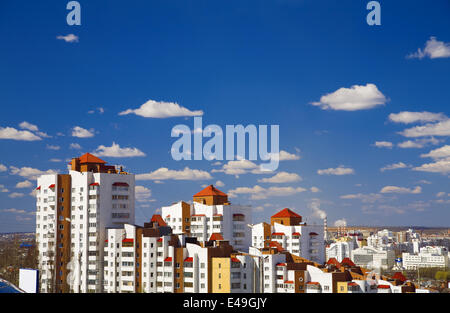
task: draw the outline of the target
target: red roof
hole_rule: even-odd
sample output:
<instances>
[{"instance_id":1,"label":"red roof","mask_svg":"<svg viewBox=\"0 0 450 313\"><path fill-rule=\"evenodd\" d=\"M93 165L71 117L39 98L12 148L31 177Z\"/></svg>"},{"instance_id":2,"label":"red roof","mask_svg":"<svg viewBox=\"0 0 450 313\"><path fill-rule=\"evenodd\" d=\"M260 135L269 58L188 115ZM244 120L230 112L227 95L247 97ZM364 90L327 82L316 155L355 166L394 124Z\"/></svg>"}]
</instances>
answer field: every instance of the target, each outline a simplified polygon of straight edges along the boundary
<instances>
[{"instance_id":1,"label":"red roof","mask_svg":"<svg viewBox=\"0 0 450 313\"><path fill-rule=\"evenodd\" d=\"M55 188L55 184L51 184L48 188Z\"/></svg>"},{"instance_id":2,"label":"red roof","mask_svg":"<svg viewBox=\"0 0 450 313\"><path fill-rule=\"evenodd\" d=\"M402 281L400 282L405 282L407 280L405 276L400 272L396 272L393 276L392 278L398 280Z\"/></svg>"},{"instance_id":3,"label":"red roof","mask_svg":"<svg viewBox=\"0 0 450 313\"><path fill-rule=\"evenodd\" d=\"M166 221L165 223L161 216L162 215L156 214L154 214L151 219L151 222L155 222L160 226L167 226Z\"/></svg>"},{"instance_id":4,"label":"red roof","mask_svg":"<svg viewBox=\"0 0 450 313\"><path fill-rule=\"evenodd\" d=\"M38 190L42 189L41 188L41 186L39 186L35 189Z\"/></svg>"},{"instance_id":5,"label":"red roof","mask_svg":"<svg viewBox=\"0 0 450 313\"><path fill-rule=\"evenodd\" d=\"M284 209L272 216L272 218L279 218L294 217L301 218L301 216L291 210L287 208Z\"/></svg>"},{"instance_id":6,"label":"red roof","mask_svg":"<svg viewBox=\"0 0 450 313\"><path fill-rule=\"evenodd\" d=\"M285 281L284 282L284 283L288 284L292 284L295 282L287 280Z\"/></svg>"},{"instance_id":7,"label":"red roof","mask_svg":"<svg viewBox=\"0 0 450 313\"><path fill-rule=\"evenodd\" d=\"M307 284L314 285L319 285L319 282L307 282Z\"/></svg>"},{"instance_id":8,"label":"red roof","mask_svg":"<svg viewBox=\"0 0 450 313\"><path fill-rule=\"evenodd\" d=\"M353 266L351 267L355 266L354 262L353 262L348 258L347 257L343 259L341 263L341 265L344 265Z\"/></svg>"},{"instance_id":9,"label":"red roof","mask_svg":"<svg viewBox=\"0 0 450 313\"><path fill-rule=\"evenodd\" d=\"M380 289L390 289L390 286L388 285L378 285L377 288Z\"/></svg>"},{"instance_id":10,"label":"red roof","mask_svg":"<svg viewBox=\"0 0 450 313\"><path fill-rule=\"evenodd\" d=\"M126 238L121 241L123 242L134 242L134 239L130 238Z\"/></svg>"},{"instance_id":11,"label":"red roof","mask_svg":"<svg viewBox=\"0 0 450 313\"><path fill-rule=\"evenodd\" d=\"M223 236L219 233L212 233L212 234L209 240L212 241L217 241L224 240Z\"/></svg>"},{"instance_id":12,"label":"red roof","mask_svg":"<svg viewBox=\"0 0 450 313\"><path fill-rule=\"evenodd\" d=\"M348 286L358 286L358 284L354 282L350 282L349 281Z\"/></svg>"},{"instance_id":13,"label":"red roof","mask_svg":"<svg viewBox=\"0 0 450 313\"><path fill-rule=\"evenodd\" d=\"M124 182L117 182L113 183L113 186L124 186L128 187L129 185L128 183Z\"/></svg>"},{"instance_id":14,"label":"red roof","mask_svg":"<svg viewBox=\"0 0 450 313\"><path fill-rule=\"evenodd\" d=\"M282 244L277 243L279 242L274 241L270 241L269 246L269 247L273 247L277 249L278 253L279 252L285 251L284 250L281 245Z\"/></svg>"},{"instance_id":15,"label":"red roof","mask_svg":"<svg viewBox=\"0 0 450 313\"><path fill-rule=\"evenodd\" d=\"M163 260L166 262L172 262L172 257L168 257Z\"/></svg>"},{"instance_id":16,"label":"red roof","mask_svg":"<svg viewBox=\"0 0 450 313\"><path fill-rule=\"evenodd\" d=\"M99 186L99 183L97 182L93 183L91 183L90 186Z\"/></svg>"},{"instance_id":17,"label":"red roof","mask_svg":"<svg viewBox=\"0 0 450 313\"><path fill-rule=\"evenodd\" d=\"M89 163L95 163L106 164L106 162L93 155L89 153L87 153L85 154L79 158L80 162L80 164Z\"/></svg>"},{"instance_id":18,"label":"red roof","mask_svg":"<svg viewBox=\"0 0 450 313\"><path fill-rule=\"evenodd\" d=\"M273 235L271 236L285 236L285 234L281 232L276 232L271 234Z\"/></svg>"},{"instance_id":19,"label":"red roof","mask_svg":"<svg viewBox=\"0 0 450 313\"><path fill-rule=\"evenodd\" d=\"M334 265L339 268L341 267L341 265L337 259L335 258L331 258L327 261L327 265Z\"/></svg>"},{"instance_id":20,"label":"red roof","mask_svg":"<svg viewBox=\"0 0 450 313\"><path fill-rule=\"evenodd\" d=\"M232 217L241 216L246 216L244 214L237 213L232 215L234 216Z\"/></svg>"},{"instance_id":21,"label":"red roof","mask_svg":"<svg viewBox=\"0 0 450 313\"><path fill-rule=\"evenodd\" d=\"M158 242L162 242L163 240L164 239L160 238L156 241Z\"/></svg>"},{"instance_id":22,"label":"red roof","mask_svg":"<svg viewBox=\"0 0 450 313\"><path fill-rule=\"evenodd\" d=\"M196 214L192 215L192 217L203 217L206 215L204 214Z\"/></svg>"},{"instance_id":23,"label":"red roof","mask_svg":"<svg viewBox=\"0 0 450 313\"><path fill-rule=\"evenodd\" d=\"M314 236L318 235L318 234L314 232L310 232L309 234L310 236Z\"/></svg>"},{"instance_id":24,"label":"red roof","mask_svg":"<svg viewBox=\"0 0 450 313\"><path fill-rule=\"evenodd\" d=\"M277 263L276 266L286 266L286 263Z\"/></svg>"},{"instance_id":25,"label":"red roof","mask_svg":"<svg viewBox=\"0 0 450 313\"><path fill-rule=\"evenodd\" d=\"M291 234L294 236L301 236L301 234L299 232L295 232Z\"/></svg>"},{"instance_id":26,"label":"red roof","mask_svg":"<svg viewBox=\"0 0 450 313\"><path fill-rule=\"evenodd\" d=\"M192 257L188 257L183 261L186 262L193 262L193 258Z\"/></svg>"},{"instance_id":27,"label":"red roof","mask_svg":"<svg viewBox=\"0 0 450 313\"><path fill-rule=\"evenodd\" d=\"M239 259L233 257L232 259L231 257L231 262L235 262L235 263L239 262L240 263Z\"/></svg>"},{"instance_id":28,"label":"red roof","mask_svg":"<svg viewBox=\"0 0 450 313\"><path fill-rule=\"evenodd\" d=\"M194 197L211 196L226 196L228 195L224 193L216 188L212 185L209 185L209 186L194 195Z\"/></svg>"}]
</instances>

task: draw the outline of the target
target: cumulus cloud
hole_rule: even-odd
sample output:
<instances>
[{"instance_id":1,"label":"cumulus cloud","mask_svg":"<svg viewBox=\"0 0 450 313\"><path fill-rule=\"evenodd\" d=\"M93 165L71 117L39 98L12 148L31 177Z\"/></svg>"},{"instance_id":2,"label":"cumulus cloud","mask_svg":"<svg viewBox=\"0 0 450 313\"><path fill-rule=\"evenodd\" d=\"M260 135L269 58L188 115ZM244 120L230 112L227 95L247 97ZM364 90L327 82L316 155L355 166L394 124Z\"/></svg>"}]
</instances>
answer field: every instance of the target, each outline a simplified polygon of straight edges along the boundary
<instances>
[{"instance_id":1,"label":"cumulus cloud","mask_svg":"<svg viewBox=\"0 0 450 313\"><path fill-rule=\"evenodd\" d=\"M20 128L25 129L36 132L37 131L39 130L37 126L28 122L25 121L19 124L19 126Z\"/></svg>"},{"instance_id":2,"label":"cumulus cloud","mask_svg":"<svg viewBox=\"0 0 450 313\"><path fill-rule=\"evenodd\" d=\"M406 137L413 137L436 136L450 136L450 119L449 119L435 123L429 123L422 126L418 126L406 129L399 133Z\"/></svg>"},{"instance_id":3,"label":"cumulus cloud","mask_svg":"<svg viewBox=\"0 0 450 313\"><path fill-rule=\"evenodd\" d=\"M59 150L60 150L60 146L54 145L47 145L46 148L50 150L56 150L54 151Z\"/></svg>"},{"instance_id":4,"label":"cumulus cloud","mask_svg":"<svg viewBox=\"0 0 450 313\"><path fill-rule=\"evenodd\" d=\"M219 180L217 181L216 181L215 185L218 187L222 187L226 185L221 181Z\"/></svg>"},{"instance_id":5,"label":"cumulus cloud","mask_svg":"<svg viewBox=\"0 0 450 313\"><path fill-rule=\"evenodd\" d=\"M139 108L135 109L129 109L119 113L119 115L123 115L134 114L144 117L151 118L162 118L177 117L181 117L202 116L204 112L200 110L196 111L192 111L186 108L181 106L177 103L151 100L148 100L146 103L142 104Z\"/></svg>"},{"instance_id":6,"label":"cumulus cloud","mask_svg":"<svg viewBox=\"0 0 450 313\"><path fill-rule=\"evenodd\" d=\"M442 147L437 149L432 150L428 153L426 154L422 154L421 157L427 157L435 159L449 158L450 156L450 145L446 145Z\"/></svg>"},{"instance_id":7,"label":"cumulus cloud","mask_svg":"<svg viewBox=\"0 0 450 313\"><path fill-rule=\"evenodd\" d=\"M426 43L424 49L419 48L417 52L412 53L407 56L407 58L415 58L422 59L426 57L431 59L440 58L446 58L450 57L450 43L446 43L442 41L438 41L433 35Z\"/></svg>"},{"instance_id":8,"label":"cumulus cloud","mask_svg":"<svg viewBox=\"0 0 450 313\"><path fill-rule=\"evenodd\" d=\"M281 183L296 182L301 180L302 179L298 174L294 173L282 172L280 172L275 175L269 178L265 178L258 180L258 182L271 183Z\"/></svg>"},{"instance_id":9,"label":"cumulus cloud","mask_svg":"<svg viewBox=\"0 0 450 313\"><path fill-rule=\"evenodd\" d=\"M25 181L19 182L16 184L16 188L28 188L32 187L32 183L30 181L26 180Z\"/></svg>"},{"instance_id":10,"label":"cumulus cloud","mask_svg":"<svg viewBox=\"0 0 450 313\"><path fill-rule=\"evenodd\" d=\"M54 170L49 169L51 170L44 171L37 169L29 167L25 167L19 168L12 166L11 165L10 170L11 174L15 175L19 175L19 176L34 180L37 179L38 176L46 174L55 174L58 173Z\"/></svg>"},{"instance_id":11,"label":"cumulus cloud","mask_svg":"<svg viewBox=\"0 0 450 313\"><path fill-rule=\"evenodd\" d=\"M422 187L418 186L413 189L409 188L394 186L386 186L381 189L380 193L391 193L410 194L420 194L422 190Z\"/></svg>"},{"instance_id":12,"label":"cumulus cloud","mask_svg":"<svg viewBox=\"0 0 450 313\"><path fill-rule=\"evenodd\" d=\"M187 167L182 170L171 170L167 168L160 168L152 172L144 174L140 174L136 175L136 180L203 180L212 179L212 176L208 172L200 170L195 169L191 169Z\"/></svg>"},{"instance_id":13,"label":"cumulus cloud","mask_svg":"<svg viewBox=\"0 0 450 313\"><path fill-rule=\"evenodd\" d=\"M433 137L429 138L425 138L412 140L408 140L397 144L398 147L401 148L422 148L428 145L435 145L439 144L440 141L438 140Z\"/></svg>"},{"instance_id":14,"label":"cumulus cloud","mask_svg":"<svg viewBox=\"0 0 450 313\"><path fill-rule=\"evenodd\" d=\"M374 147L375 146L379 148L389 148L389 149L393 147L393 146L392 142L382 141L377 141L374 143Z\"/></svg>"},{"instance_id":15,"label":"cumulus cloud","mask_svg":"<svg viewBox=\"0 0 450 313\"><path fill-rule=\"evenodd\" d=\"M316 172L320 175L348 175L353 174L355 173L354 169L350 168L346 168L342 165L337 168L320 169Z\"/></svg>"},{"instance_id":16,"label":"cumulus cloud","mask_svg":"<svg viewBox=\"0 0 450 313\"><path fill-rule=\"evenodd\" d=\"M414 166L413 170L418 171L436 173L446 174L450 173L450 158L446 158L446 159L439 160L435 162L423 164L421 166L415 167Z\"/></svg>"},{"instance_id":17,"label":"cumulus cloud","mask_svg":"<svg viewBox=\"0 0 450 313\"><path fill-rule=\"evenodd\" d=\"M79 37L73 34L69 34L64 36L60 35L56 37L59 40L64 40L65 42L72 43L79 42Z\"/></svg>"},{"instance_id":18,"label":"cumulus cloud","mask_svg":"<svg viewBox=\"0 0 450 313\"><path fill-rule=\"evenodd\" d=\"M300 159L300 156L297 154L290 153L286 151L282 150L278 153L278 157L279 161L283 161L298 160ZM269 154L271 159L275 159L273 158L277 155L271 153Z\"/></svg>"},{"instance_id":19,"label":"cumulus cloud","mask_svg":"<svg viewBox=\"0 0 450 313\"><path fill-rule=\"evenodd\" d=\"M383 172L387 170L392 170L406 168L411 167L402 162L398 162L398 163L391 164L381 168L380 171Z\"/></svg>"},{"instance_id":20,"label":"cumulus cloud","mask_svg":"<svg viewBox=\"0 0 450 313\"><path fill-rule=\"evenodd\" d=\"M436 195L436 197L442 197L446 195L446 192L438 192Z\"/></svg>"},{"instance_id":21,"label":"cumulus cloud","mask_svg":"<svg viewBox=\"0 0 450 313\"><path fill-rule=\"evenodd\" d=\"M378 106L383 105L387 102L387 98L379 91L376 85L369 83L365 85L354 85L350 88L341 88L331 93L325 95L321 97L319 102L312 102L311 105L318 106L323 109L351 111L370 109Z\"/></svg>"},{"instance_id":22,"label":"cumulus cloud","mask_svg":"<svg viewBox=\"0 0 450 313\"><path fill-rule=\"evenodd\" d=\"M1 164L0 165L0 172L4 172L7 171L7 167L5 165Z\"/></svg>"},{"instance_id":23,"label":"cumulus cloud","mask_svg":"<svg viewBox=\"0 0 450 313\"><path fill-rule=\"evenodd\" d=\"M404 111L397 113L392 113L388 115L389 120L396 123L400 123L407 124L419 122L423 123L424 122L431 122L440 121L448 118L442 113L435 113L423 111L424 112L416 112Z\"/></svg>"},{"instance_id":24,"label":"cumulus cloud","mask_svg":"<svg viewBox=\"0 0 450 313\"><path fill-rule=\"evenodd\" d=\"M113 141L112 146L108 147L103 145L101 145L92 153L98 156L113 157L141 157L146 156L146 154L140 150L136 148L122 148L117 144Z\"/></svg>"},{"instance_id":25,"label":"cumulus cloud","mask_svg":"<svg viewBox=\"0 0 450 313\"><path fill-rule=\"evenodd\" d=\"M343 219L339 219L334 222L334 226L337 227L343 227L347 226L347 222L345 218L341 218Z\"/></svg>"},{"instance_id":26,"label":"cumulus cloud","mask_svg":"<svg viewBox=\"0 0 450 313\"><path fill-rule=\"evenodd\" d=\"M35 141L42 140L42 138L38 136L27 130L23 130L23 131L10 127L0 127L0 139L8 139L22 141Z\"/></svg>"},{"instance_id":27,"label":"cumulus cloud","mask_svg":"<svg viewBox=\"0 0 450 313\"><path fill-rule=\"evenodd\" d=\"M318 188L313 186L313 187L310 188L310 191L314 193L316 193L322 191Z\"/></svg>"},{"instance_id":28,"label":"cumulus cloud","mask_svg":"<svg viewBox=\"0 0 450 313\"><path fill-rule=\"evenodd\" d=\"M13 198L17 198L25 196L25 194L16 192L14 192L10 194L9 193L8 197Z\"/></svg>"},{"instance_id":29,"label":"cumulus cloud","mask_svg":"<svg viewBox=\"0 0 450 313\"><path fill-rule=\"evenodd\" d=\"M373 203L378 202L383 200L383 196L379 194L375 193L366 194L358 193L356 194L349 194L340 196L341 199L356 199L360 200L364 203Z\"/></svg>"},{"instance_id":30,"label":"cumulus cloud","mask_svg":"<svg viewBox=\"0 0 450 313\"><path fill-rule=\"evenodd\" d=\"M315 216L321 219L323 219L327 217L327 215L325 211L320 208L321 204L321 203L320 199L312 199L309 204L309 206L313 212L313 216Z\"/></svg>"},{"instance_id":31,"label":"cumulus cloud","mask_svg":"<svg viewBox=\"0 0 450 313\"><path fill-rule=\"evenodd\" d=\"M154 201L150 198L152 194L150 189L146 187L142 186L136 186L135 189L135 195L136 201L141 202L149 202Z\"/></svg>"},{"instance_id":32,"label":"cumulus cloud","mask_svg":"<svg viewBox=\"0 0 450 313\"><path fill-rule=\"evenodd\" d=\"M239 187L228 191L229 198L233 198L239 195L250 195L251 200L259 200L266 199L272 197L287 196L306 191L306 189L299 187L296 188L292 187L272 187L266 188L256 185L252 187Z\"/></svg>"},{"instance_id":33,"label":"cumulus cloud","mask_svg":"<svg viewBox=\"0 0 450 313\"><path fill-rule=\"evenodd\" d=\"M259 174L263 173L258 165L253 162L249 160L243 159L239 160L233 160L228 162L222 166L222 169L213 169L212 172L223 172L228 175L235 175L235 176L248 173Z\"/></svg>"},{"instance_id":34,"label":"cumulus cloud","mask_svg":"<svg viewBox=\"0 0 450 313\"><path fill-rule=\"evenodd\" d=\"M94 129L88 130L78 126L75 126L72 130L72 135L73 137L84 138L89 138L94 136Z\"/></svg>"},{"instance_id":35,"label":"cumulus cloud","mask_svg":"<svg viewBox=\"0 0 450 313\"><path fill-rule=\"evenodd\" d=\"M77 143L71 143L69 147L71 149L81 149L81 146Z\"/></svg>"}]
</instances>

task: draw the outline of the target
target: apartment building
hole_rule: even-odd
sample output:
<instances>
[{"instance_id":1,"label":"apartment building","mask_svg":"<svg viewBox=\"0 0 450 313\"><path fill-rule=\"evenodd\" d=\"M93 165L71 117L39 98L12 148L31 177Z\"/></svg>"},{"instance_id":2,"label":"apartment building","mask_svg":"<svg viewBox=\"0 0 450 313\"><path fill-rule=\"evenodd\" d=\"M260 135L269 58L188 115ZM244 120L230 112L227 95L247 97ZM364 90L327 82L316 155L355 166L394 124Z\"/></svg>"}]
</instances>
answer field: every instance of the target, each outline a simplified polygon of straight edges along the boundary
<instances>
[{"instance_id":1,"label":"apartment building","mask_svg":"<svg viewBox=\"0 0 450 313\"><path fill-rule=\"evenodd\" d=\"M297 256L319 263L324 263L325 259L324 230L324 225L310 225L302 222L302 217L288 208L285 208L271 217L271 221L270 225L264 222L251 226L252 234L252 246L260 249L268 247L271 242L276 242L280 244L282 248Z\"/></svg>"},{"instance_id":2,"label":"apartment building","mask_svg":"<svg viewBox=\"0 0 450 313\"><path fill-rule=\"evenodd\" d=\"M250 293L254 292L254 285L253 287L255 271L254 266L254 261L251 256L242 254L236 255L233 254L229 257L212 257L212 274L211 280L212 286L211 293Z\"/></svg>"},{"instance_id":3,"label":"apartment building","mask_svg":"<svg viewBox=\"0 0 450 313\"><path fill-rule=\"evenodd\" d=\"M351 254L354 249L358 247L356 242L354 238L349 238L346 240L340 239L340 240L333 243L332 243L326 247L326 258L327 262L330 258L333 258L337 259L341 263L343 259L347 258L351 258Z\"/></svg>"},{"instance_id":4,"label":"apartment building","mask_svg":"<svg viewBox=\"0 0 450 313\"><path fill-rule=\"evenodd\" d=\"M193 203L191 204L181 201L170 206L162 207L162 216L167 224L172 228L174 234L178 234L185 233L197 238L199 242L203 243L207 242L213 233L218 233L226 240L237 250L244 251L248 251L251 241L251 231L248 226L252 220L252 211L250 206L233 205L228 200L228 195L211 185L193 196Z\"/></svg>"},{"instance_id":5,"label":"apartment building","mask_svg":"<svg viewBox=\"0 0 450 313\"><path fill-rule=\"evenodd\" d=\"M402 253L402 268L409 270L415 270L419 268L433 267L436 268L448 268L449 264L449 259L447 247L427 246L420 248L420 253Z\"/></svg>"},{"instance_id":6,"label":"apartment building","mask_svg":"<svg viewBox=\"0 0 450 313\"><path fill-rule=\"evenodd\" d=\"M368 246L363 246L365 247L358 248L352 251L351 258L353 262L357 265L365 268L377 270L384 269L392 269L394 265L395 259L395 252L392 250L384 250L378 249Z\"/></svg>"},{"instance_id":7,"label":"apartment building","mask_svg":"<svg viewBox=\"0 0 450 313\"><path fill-rule=\"evenodd\" d=\"M106 228L134 222L134 195L135 179L134 175L110 165L91 154L87 153L78 158L73 158L68 168L69 174L54 174L42 175L37 179L36 198L36 239L39 252L39 266L41 277L41 292L103 292L103 244L106 237Z\"/></svg>"}]
</instances>

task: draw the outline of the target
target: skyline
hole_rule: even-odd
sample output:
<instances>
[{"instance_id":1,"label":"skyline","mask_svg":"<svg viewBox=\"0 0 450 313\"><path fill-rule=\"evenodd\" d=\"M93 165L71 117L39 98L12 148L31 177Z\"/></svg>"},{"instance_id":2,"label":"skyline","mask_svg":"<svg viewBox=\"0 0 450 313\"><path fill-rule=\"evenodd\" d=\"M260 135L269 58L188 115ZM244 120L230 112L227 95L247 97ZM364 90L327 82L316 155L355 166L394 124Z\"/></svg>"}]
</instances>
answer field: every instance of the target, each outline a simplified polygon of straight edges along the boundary
<instances>
[{"instance_id":1,"label":"skyline","mask_svg":"<svg viewBox=\"0 0 450 313\"><path fill-rule=\"evenodd\" d=\"M89 152L136 175L136 224L142 224L162 207L181 200L190 201L195 193L211 183L229 195L232 203L253 205L253 223L265 220L286 206L312 222L320 223L320 216L326 211L329 225L345 222L349 225L422 226L446 227L450 218L450 142L450 112L447 106L450 98L450 37L449 2L435 1L432 7L425 1L416 1L408 9L397 3L382 2L382 26L366 25L366 2L343 1L338 3L279 0L269 3L230 1L225 7L219 3L200 2L194 5L179 1L164 3L130 1L125 5L113 0L107 8L99 2L82 2L82 26L67 26L65 5L52 0L44 3L18 3L5 0L0 6L0 34L6 49L0 49L0 100L3 110L0 120L0 232L34 231L35 198L29 194L36 186L36 176L49 171L65 173L68 160ZM171 129L178 124L194 125L193 116L202 116L204 125L280 125L280 166L273 174L258 174L256 161L173 161L170 152L172 144Z\"/></svg>"}]
</instances>

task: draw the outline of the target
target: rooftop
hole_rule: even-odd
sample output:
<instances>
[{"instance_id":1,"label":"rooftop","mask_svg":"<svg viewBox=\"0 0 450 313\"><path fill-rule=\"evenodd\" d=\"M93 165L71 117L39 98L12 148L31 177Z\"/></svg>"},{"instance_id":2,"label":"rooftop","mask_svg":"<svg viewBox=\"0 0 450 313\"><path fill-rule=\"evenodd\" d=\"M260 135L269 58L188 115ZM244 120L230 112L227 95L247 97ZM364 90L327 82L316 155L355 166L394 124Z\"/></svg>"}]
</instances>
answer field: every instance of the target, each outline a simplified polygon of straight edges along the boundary
<instances>
[{"instance_id":1,"label":"rooftop","mask_svg":"<svg viewBox=\"0 0 450 313\"><path fill-rule=\"evenodd\" d=\"M209 185L201 191L195 194L194 197L213 196L226 196L228 195L219 190L212 185Z\"/></svg>"}]
</instances>

